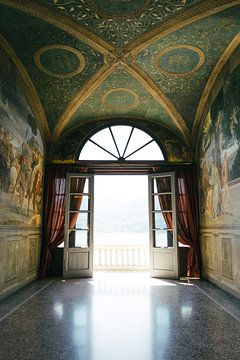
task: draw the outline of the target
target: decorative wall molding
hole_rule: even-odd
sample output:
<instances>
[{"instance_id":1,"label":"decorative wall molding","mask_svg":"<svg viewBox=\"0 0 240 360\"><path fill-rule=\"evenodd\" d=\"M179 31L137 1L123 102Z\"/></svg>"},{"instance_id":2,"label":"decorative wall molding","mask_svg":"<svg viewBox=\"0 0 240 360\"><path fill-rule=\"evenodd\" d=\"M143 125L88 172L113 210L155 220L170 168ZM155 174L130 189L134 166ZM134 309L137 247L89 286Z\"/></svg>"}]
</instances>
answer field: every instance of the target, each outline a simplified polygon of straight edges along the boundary
<instances>
[{"instance_id":1,"label":"decorative wall molding","mask_svg":"<svg viewBox=\"0 0 240 360\"><path fill-rule=\"evenodd\" d=\"M240 256L240 241L239 230L223 229L200 229L200 241L203 264L203 277L207 278L226 290L240 297L240 265L238 256Z\"/></svg>"},{"instance_id":2,"label":"decorative wall molding","mask_svg":"<svg viewBox=\"0 0 240 360\"><path fill-rule=\"evenodd\" d=\"M37 278L39 264L40 248L41 236L40 229L36 228L30 228L24 227L24 232L22 227L17 227L1 226L0 239L0 245L1 249L0 258L0 299L19 288L32 281Z\"/></svg>"}]
</instances>

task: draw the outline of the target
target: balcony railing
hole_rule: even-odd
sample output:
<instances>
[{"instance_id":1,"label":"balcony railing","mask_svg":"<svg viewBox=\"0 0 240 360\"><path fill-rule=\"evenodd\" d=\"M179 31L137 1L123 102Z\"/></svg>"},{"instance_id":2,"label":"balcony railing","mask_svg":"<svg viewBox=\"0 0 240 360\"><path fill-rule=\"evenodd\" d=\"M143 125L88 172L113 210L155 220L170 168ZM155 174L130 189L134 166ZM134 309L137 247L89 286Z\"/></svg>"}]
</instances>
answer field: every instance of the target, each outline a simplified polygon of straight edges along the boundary
<instances>
[{"instance_id":1,"label":"balcony railing","mask_svg":"<svg viewBox=\"0 0 240 360\"><path fill-rule=\"evenodd\" d=\"M149 270L149 247L144 245L134 246L124 246L116 245L112 246L106 245L94 245L94 270L128 271Z\"/></svg>"}]
</instances>

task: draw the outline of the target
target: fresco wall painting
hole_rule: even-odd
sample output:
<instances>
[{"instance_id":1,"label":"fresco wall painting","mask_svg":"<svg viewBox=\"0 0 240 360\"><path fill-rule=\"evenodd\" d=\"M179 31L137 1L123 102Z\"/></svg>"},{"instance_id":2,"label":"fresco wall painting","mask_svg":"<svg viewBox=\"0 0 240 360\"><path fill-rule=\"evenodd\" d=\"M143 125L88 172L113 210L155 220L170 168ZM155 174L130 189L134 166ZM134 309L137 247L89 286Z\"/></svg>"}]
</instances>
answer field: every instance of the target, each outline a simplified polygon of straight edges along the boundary
<instances>
[{"instance_id":1,"label":"fresco wall painting","mask_svg":"<svg viewBox=\"0 0 240 360\"><path fill-rule=\"evenodd\" d=\"M235 225L239 225L240 195L240 97L235 96L236 91L240 95L240 82L238 86L230 79L218 96L213 105L204 124L202 141L200 151L200 172L201 204L202 226L215 225L224 225L228 224Z\"/></svg>"},{"instance_id":2,"label":"fresco wall painting","mask_svg":"<svg viewBox=\"0 0 240 360\"><path fill-rule=\"evenodd\" d=\"M200 141L199 154L200 192L201 240L201 245L204 267L203 272L206 277L214 281L219 285L233 292L235 295L240 296L240 283L239 279L240 269L239 260L236 255L239 251L240 245L239 230L240 232L240 220L239 216L240 210L240 81L240 66L238 66L229 78L213 103L205 121L202 132L202 137ZM215 259L212 267L210 260Z\"/></svg>"},{"instance_id":3,"label":"fresco wall painting","mask_svg":"<svg viewBox=\"0 0 240 360\"><path fill-rule=\"evenodd\" d=\"M0 170L0 225L40 225L41 221L41 207L42 189L43 167L43 145L36 120L34 118L32 112L23 95L3 68L0 68Z\"/></svg>"},{"instance_id":4,"label":"fresco wall painting","mask_svg":"<svg viewBox=\"0 0 240 360\"><path fill-rule=\"evenodd\" d=\"M43 162L44 150L42 140L38 126L31 109L19 87L20 77L15 67L7 55L0 50L1 59L0 64L0 298L21 287L36 278L38 271L39 253L41 237L42 190L43 180Z\"/></svg>"}]
</instances>

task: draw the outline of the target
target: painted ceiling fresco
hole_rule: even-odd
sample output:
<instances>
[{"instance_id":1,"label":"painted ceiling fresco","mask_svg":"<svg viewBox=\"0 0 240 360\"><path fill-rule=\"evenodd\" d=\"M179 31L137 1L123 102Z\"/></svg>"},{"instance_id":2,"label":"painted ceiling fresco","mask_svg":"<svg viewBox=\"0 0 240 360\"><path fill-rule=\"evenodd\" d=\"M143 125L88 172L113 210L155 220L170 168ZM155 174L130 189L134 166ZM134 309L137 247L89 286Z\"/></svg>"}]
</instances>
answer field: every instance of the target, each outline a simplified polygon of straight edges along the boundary
<instances>
[{"instance_id":1,"label":"painted ceiling fresco","mask_svg":"<svg viewBox=\"0 0 240 360\"><path fill-rule=\"evenodd\" d=\"M89 80L93 72L97 71L103 64L103 56L95 50L63 31L52 26L47 23L36 18L6 7L2 7L0 13L0 31L14 49L23 64L28 71L31 78L37 90L46 114L50 130L53 129L58 118L69 102L76 94L79 89Z\"/></svg>"},{"instance_id":2,"label":"painted ceiling fresco","mask_svg":"<svg viewBox=\"0 0 240 360\"><path fill-rule=\"evenodd\" d=\"M124 69L115 69L99 86L85 101L78 109L68 123L66 127L66 130L76 126L78 123L97 118L101 119L106 118L114 118L124 117L126 112L130 118L143 118L160 122L164 127L168 127L168 125L171 121L170 117L156 99L132 76ZM179 133L179 130L176 125L172 125L174 132Z\"/></svg>"},{"instance_id":3,"label":"painted ceiling fresco","mask_svg":"<svg viewBox=\"0 0 240 360\"><path fill-rule=\"evenodd\" d=\"M167 129L167 133L173 139L177 139L193 151L196 138L198 122L201 117L201 108L199 104L204 108L205 94L213 85L222 64L226 64L231 52L239 45L240 15L240 1L219 0L210 2L205 0L37 0L0 0L0 44L10 57L20 73L25 88L32 100L31 106L43 129L46 144L55 144L75 129L91 124L95 126L102 119L124 118L133 121L144 120L146 129L153 124L158 127L158 133Z\"/></svg>"},{"instance_id":4,"label":"painted ceiling fresco","mask_svg":"<svg viewBox=\"0 0 240 360\"><path fill-rule=\"evenodd\" d=\"M43 0L53 8L71 17L85 27L92 30L95 34L99 35L109 42L115 47L123 47L140 35L141 35L166 19L200 1L198 0L111 0L84 0L80 1L74 0Z\"/></svg>"},{"instance_id":5,"label":"painted ceiling fresco","mask_svg":"<svg viewBox=\"0 0 240 360\"><path fill-rule=\"evenodd\" d=\"M157 41L141 52L137 56L137 62L140 67L143 68L171 100L186 121L189 128L191 129L194 119L195 112L205 85L217 61L226 48L229 43L239 31L240 27L240 8L234 8L193 23Z\"/></svg>"}]
</instances>

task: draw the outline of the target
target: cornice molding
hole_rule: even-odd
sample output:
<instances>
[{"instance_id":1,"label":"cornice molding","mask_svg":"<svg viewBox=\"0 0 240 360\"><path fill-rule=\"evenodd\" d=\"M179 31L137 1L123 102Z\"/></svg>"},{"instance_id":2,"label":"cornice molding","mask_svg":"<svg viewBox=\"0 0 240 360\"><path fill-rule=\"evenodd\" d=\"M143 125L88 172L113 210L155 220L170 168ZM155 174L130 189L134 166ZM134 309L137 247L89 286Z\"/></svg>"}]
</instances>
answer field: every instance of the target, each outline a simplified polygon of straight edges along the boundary
<instances>
[{"instance_id":1,"label":"cornice molding","mask_svg":"<svg viewBox=\"0 0 240 360\"><path fill-rule=\"evenodd\" d=\"M232 7L239 6L240 4L240 0L231 1L225 0L213 0L215 1L202 0L201 2L194 5L180 13L178 13L171 18L165 21L151 30L143 34L126 46L125 51L129 51L133 54L136 55L159 39L184 27L196 21L215 14L225 10Z\"/></svg>"},{"instance_id":2,"label":"cornice molding","mask_svg":"<svg viewBox=\"0 0 240 360\"><path fill-rule=\"evenodd\" d=\"M22 79L24 86L24 92L27 98L29 104L36 118L39 125L39 129L43 138L44 143L47 144L50 138L50 133L46 117L39 97L35 87L27 71L20 60L17 55L2 34L0 34L0 45L7 54L16 67Z\"/></svg>"},{"instance_id":3,"label":"cornice molding","mask_svg":"<svg viewBox=\"0 0 240 360\"><path fill-rule=\"evenodd\" d=\"M197 144L197 140L199 137L199 133L201 129L201 125L205 118L210 108L212 101L209 102L209 98L215 87L218 79L221 75L224 67L235 50L239 46L240 42L240 33L238 33L230 43L218 61L211 74L206 84L201 97L196 113L193 125L192 134L192 143Z\"/></svg>"},{"instance_id":4,"label":"cornice molding","mask_svg":"<svg viewBox=\"0 0 240 360\"><path fill-rule=\"evenodd\" d=\"M19 10L28 14L36 17L66 32L98 51L103 54L108 54L109 51L113 51L114 47L107 42L101 38L97 36L80 25L75 21L67 16L63 14L56 12L46 5L42 5L29 0L0 0L0 4L6 5L15 9Z\"/></svg>"}]
</instances>

